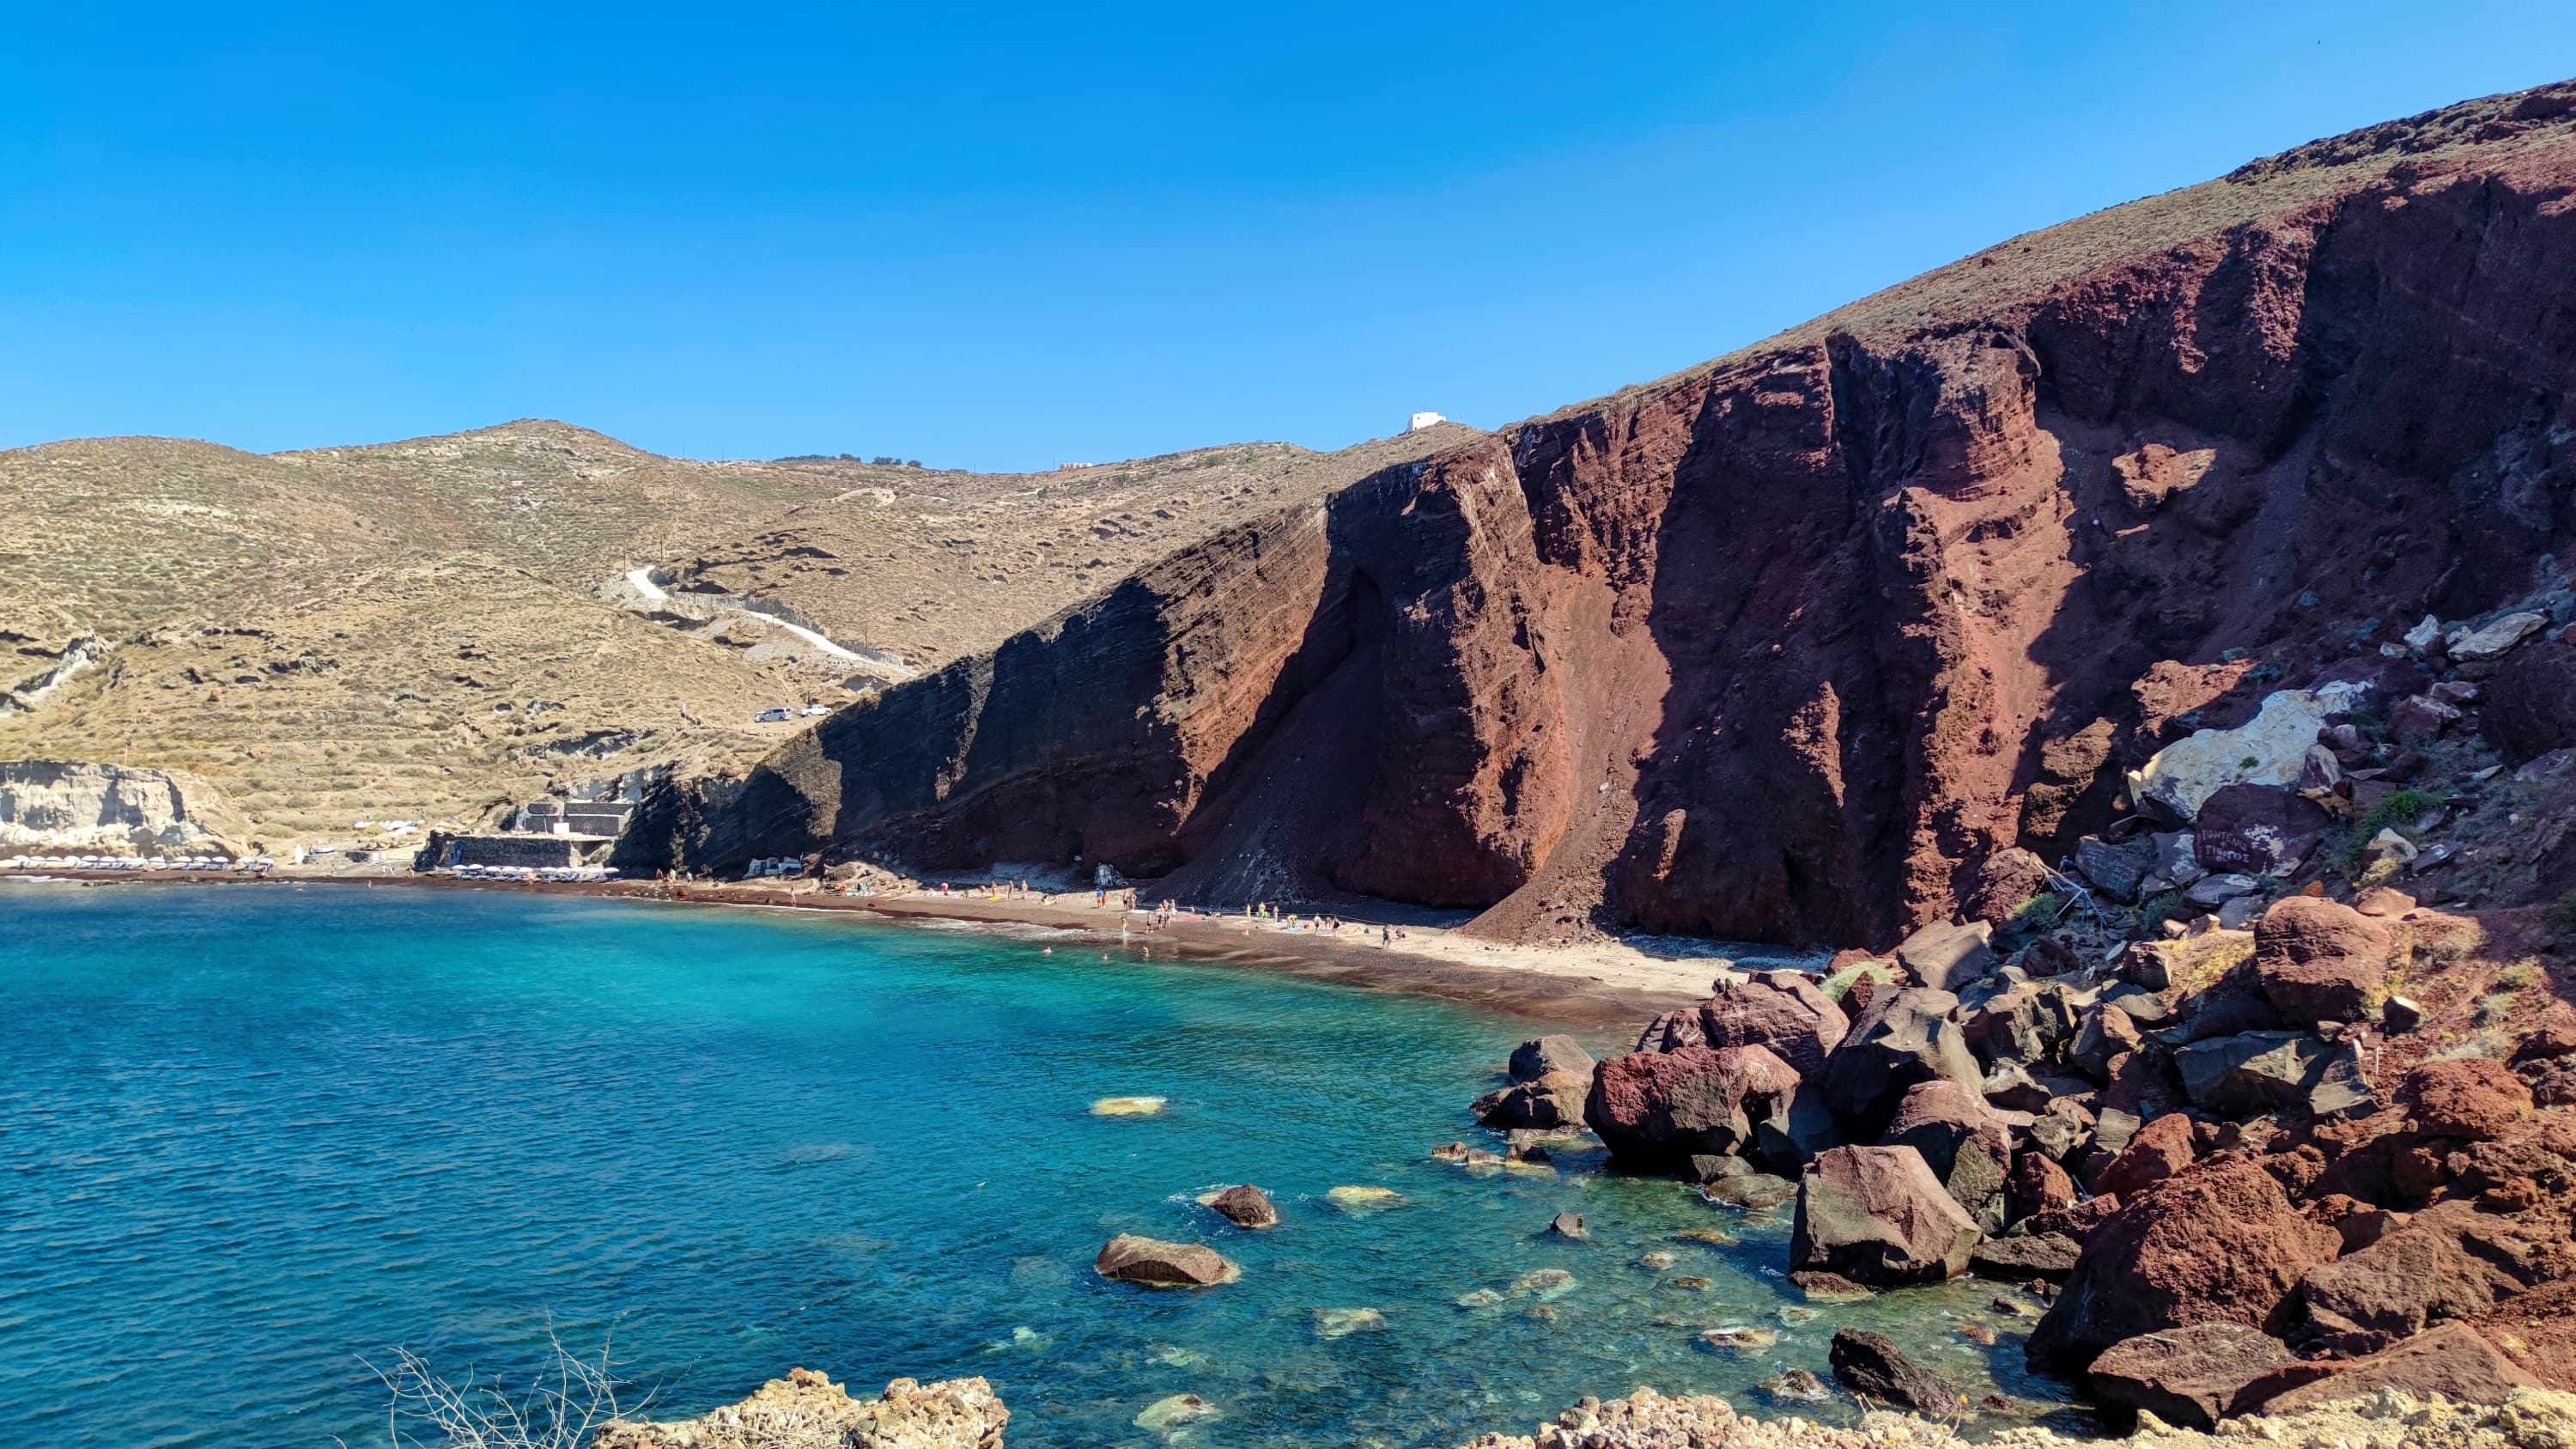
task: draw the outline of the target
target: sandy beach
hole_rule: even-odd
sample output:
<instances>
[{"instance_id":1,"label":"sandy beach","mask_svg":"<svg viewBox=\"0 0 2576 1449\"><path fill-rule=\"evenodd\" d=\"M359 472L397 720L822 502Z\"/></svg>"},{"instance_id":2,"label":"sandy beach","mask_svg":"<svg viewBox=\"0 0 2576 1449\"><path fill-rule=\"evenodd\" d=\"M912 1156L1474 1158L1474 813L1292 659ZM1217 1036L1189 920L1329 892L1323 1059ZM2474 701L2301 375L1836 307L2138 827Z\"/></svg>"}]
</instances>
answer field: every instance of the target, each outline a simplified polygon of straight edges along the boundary
<instances>
[{"instance_id":1,"label":"sandy beach","mask_svg":"<svg viewBox=\"0 0 2576 1449\"><path fill-rule=\"evenodd\" d=\"M1364 923L1350 914L1338 933L1233 915L1186 914L1157 929L1146 912L1095 903L1092 892L1019 896L915 889L847 897L816 882L506 882L394 873L367 875L278 872L268 878L136 876L130 872L45 871L55 879L126 885L242 885L507 891L705 905L851 913L895 921L979 923L1074 932L1087 945L1283 972L1358 988L1425 994L1568 1026L1624 1024L1705 998L1728 961L1790 963L1809 957L1783 948L1666 938L1631 941L1606 939L1562 945L1505 945L1421 920L1432 913L1388 905ZM1405 937L1382 945L1379 926L1400 921Z\"/></svg>"}]
</instances>

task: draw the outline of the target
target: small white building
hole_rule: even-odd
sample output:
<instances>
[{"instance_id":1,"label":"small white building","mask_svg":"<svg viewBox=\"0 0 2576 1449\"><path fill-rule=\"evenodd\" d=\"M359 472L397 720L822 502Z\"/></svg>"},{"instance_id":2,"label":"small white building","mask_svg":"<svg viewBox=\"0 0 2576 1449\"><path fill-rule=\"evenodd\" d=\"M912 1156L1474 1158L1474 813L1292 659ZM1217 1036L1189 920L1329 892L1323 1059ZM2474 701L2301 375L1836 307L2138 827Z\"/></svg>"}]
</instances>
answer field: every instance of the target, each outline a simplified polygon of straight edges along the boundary
<instances>
[{"instance_id":1,"label":"small white building","mask_svg":"<svg viewBox=\"0 0 2576 1449\"><path fill-rule=\"evenodd\" d=\"M1422 411L1413 413L1405 430L1407 433L1424 430L1447 421L1444 415L1437 412Z\"/></svg>"}]
</instances>

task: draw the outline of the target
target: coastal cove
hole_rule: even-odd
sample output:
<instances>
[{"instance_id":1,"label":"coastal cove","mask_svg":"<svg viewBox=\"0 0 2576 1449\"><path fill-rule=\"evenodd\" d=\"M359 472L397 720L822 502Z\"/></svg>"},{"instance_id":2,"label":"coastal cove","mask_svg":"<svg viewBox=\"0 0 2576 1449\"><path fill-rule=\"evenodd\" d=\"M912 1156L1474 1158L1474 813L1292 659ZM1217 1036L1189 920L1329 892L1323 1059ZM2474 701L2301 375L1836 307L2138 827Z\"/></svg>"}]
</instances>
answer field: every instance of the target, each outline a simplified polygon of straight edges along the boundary
<instances>
[{"instance_id":1,"label":"coastal cove","mask_svg":"<svg viewBox=\"0 0 2576 1449\"><path fill-rule=\"evenodd\" d=\"M2082 1422L2022 1366L2021 1334L1974 1279L1847 1304L1812 1303L1780 1277L1789 1218L1717 1208L1677 1182L1606 1175L1582 1152L1550 1172L1475 1172L1431 1159L1435 1145L1480 1136L1465 1112L1531 1022L1503 1011L1126 951L1079 932L503 892L11 884L0 896L0 1135L0 1423L60 1441L163 1445L383 1443L383 1392L368 1367L410 1347L443 1371L525 1379L547 1363L549 1332L577 1351L608 1341L658 1418L700 1413L799 1363L857 1383L983 1375L1011 1403L1014 1446L1158 1442L1135 1418L1167 1395L1200 1394L1220 1415L1187 1427L1193 1443L1451 1445L1637 1383L1767 1407L1761 1384L1794 1367L1821 1373L1836 1328L1875 1328L1967 1388L2000 1391L2053 1424ZM1244 1266L1242 1281L1199 1294L1156 1293L1096 1279L1091 1257L1118 1232L1211 1244ZM1192 1201L1213 1186L1250 1181L1279 1201L1279 1229L1239 1233ZM1767 1347L1712 1352L1699 1335L1729 1325L1777 1333ZM1094 1100L1162 1096L1158 1116L1094 1116ZM1337 1186L1391 1188L1394 1206L1334 1206ZM1557 1212L1583 1214L1588 1242L1545 1237ZM1771 1411L1833 1417L1834 1406L1776 1402ZM1626 1045L1607 1025L1581 1033L1596 1049Z\"/></svg>"}]
</instances>

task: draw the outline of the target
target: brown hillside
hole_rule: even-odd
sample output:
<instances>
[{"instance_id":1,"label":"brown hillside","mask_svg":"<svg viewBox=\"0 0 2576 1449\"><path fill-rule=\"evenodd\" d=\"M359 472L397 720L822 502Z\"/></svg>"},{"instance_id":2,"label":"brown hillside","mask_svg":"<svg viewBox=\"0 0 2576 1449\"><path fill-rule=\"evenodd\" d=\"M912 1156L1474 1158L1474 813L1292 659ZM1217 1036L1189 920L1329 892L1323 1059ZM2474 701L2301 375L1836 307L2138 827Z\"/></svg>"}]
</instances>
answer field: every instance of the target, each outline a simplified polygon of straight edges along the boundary
<instances>
[{"instance_id":1,"label":"brown hillside","mask_svg":"<svg viewBox=\"0 0 2576 1449\"><path fill-rule=\"evenodd\" d=\"M671 762L716 771L744 766L802 725L754 725L760 706L851 699L855 689L994 644L1137 566L1226 524L1475 434L1453 426L1324 455L1280 444L1246 445L1046 475L989 475L833 461L703 462L658 457L579 427L525 420L448 436L262 456L173 438L86 439L0 453L0 669L0 757L82 759L195 771L236 800L265 844L350 839L354 820L477 818L551 787ZM851 663L734 606L746 603L800 621L885 663ZM658 608L623 578L639 568L667 581L678 603Z\"/></svg>"},{"instance_id":2,"label":"brown hillside","mask_svg":"<svg viewBox=\"0 0 2576 1449\"><path fill-rule=\"evenodd\" d=\"M2423 611L2460 619L2549 583L2576 520L2564 498L2576 464L2576 83L2467 104L2304 147L2215 181L2024 236L1708 365L1508 429L1220 534L1034 630L839 715L737 784L666 791L631 860L723 866L753 854L890 852L923 867L1100 859L1185 897L1375 895L1488 908L1481 929L1524 938L1624 927L1802 941L1878 942L1955 906L1988 856L2018 840L2056 857L2109 814L2120 775L2189 719L2376 648Z\"/></svg>"}]
</instances>

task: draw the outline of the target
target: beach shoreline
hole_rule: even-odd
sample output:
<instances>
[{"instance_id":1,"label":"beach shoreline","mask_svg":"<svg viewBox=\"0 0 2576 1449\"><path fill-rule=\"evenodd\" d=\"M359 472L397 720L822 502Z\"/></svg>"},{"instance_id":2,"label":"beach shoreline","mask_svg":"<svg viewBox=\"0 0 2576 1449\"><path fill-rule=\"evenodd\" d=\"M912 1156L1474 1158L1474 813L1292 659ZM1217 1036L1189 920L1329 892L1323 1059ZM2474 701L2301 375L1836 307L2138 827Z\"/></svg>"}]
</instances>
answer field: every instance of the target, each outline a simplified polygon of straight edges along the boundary
<instances>
[{"instance_id":1,"label":"beach shoreline","mask_svg":"<svg viewBox=\"0 0 2576 1449\"><path fill-rule=\"evenodd\" d=\"M1283 928L1280 923L1234 915L1186 916L1154 929L1144 913L1093 903L1093 892L1063 893L1054 900L925 890L847 897L808 881L802 891L784 883L681 881L556 882L467 880L435 875L277 872L266 876L139 876L131 872L48 870L40 878L87 884L190 886L304 886L481 891L856 915L900 924L942 922L1069 931L1085 946L1138 950L1147 956L1261 970L1358 989L1427 996L1556 1025L1598 1027L1634 1024L1656 1014L1704 1000L1728 958L1718 954L1660 956L1619 941L1564 945L1519 945L1487 941L1444 928L1408 924L1405 939L1381 945L1375 923L1347 925L1340 934ZM1797 954L1762 948L1786 961Z\"/></svg>"}]
</instances>

